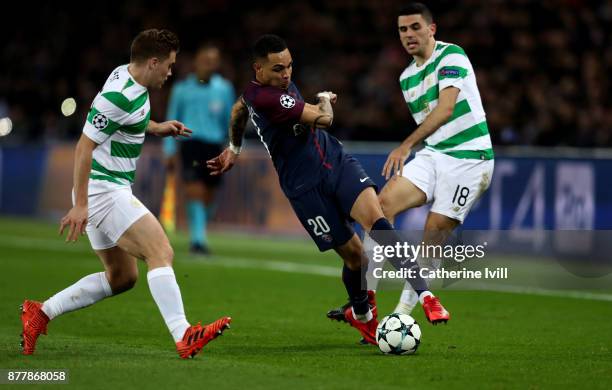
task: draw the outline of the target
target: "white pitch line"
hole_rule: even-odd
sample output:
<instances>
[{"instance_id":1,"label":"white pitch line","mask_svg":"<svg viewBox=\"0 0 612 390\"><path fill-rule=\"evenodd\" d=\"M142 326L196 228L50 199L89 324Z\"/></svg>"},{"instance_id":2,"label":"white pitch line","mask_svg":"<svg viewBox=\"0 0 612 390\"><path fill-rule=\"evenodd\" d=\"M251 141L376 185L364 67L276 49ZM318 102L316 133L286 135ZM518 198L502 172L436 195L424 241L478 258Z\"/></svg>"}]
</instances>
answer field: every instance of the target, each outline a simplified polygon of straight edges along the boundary
<instances>
[{"instance_id":1,"label":"white pitch line","mask_svg":"<svg viewBox=\"0 0 612 390\"><path fill-rule=\"evenodd\" d=\"M472 282L470 286L479 289L490 291L506 293L547 296L555 297L580 299L587 300L595 300L612 302L612 294L597 293L585 292L573 290L557 290L543 289L535 287L531 287L515 285L496 284L481 282Z\"/></svg>"},{"instance_id":2,"label":"white pitch line","mask_svg":"<svg viewBox=\"0 0 612 390\"><path fill-rule=\"evenodd\" d=\"M215 255L210 259L205 259L192 261L184 260L182 264L191 263L189 264L207 265L236 268L263 269L281 272L292 273L298 273L321 276L341 278L341 268L327 266L296 263L280 261L270 261L248 258L240 258L229 256L223 256Z\"/></svg>"},{"instance_id":3,"label":"white pitch line","mask_svg":"<svg viewBox=\"0 0 612 390\"><path fill-rule=\"evenodd\" d=\"M313 265L282 261L270 261L251 258L241 258L216 255L209 259L198 260L180 259L183 264L226 267L231 268L253 269L266 270L289 273L296 273L337 278L341 277L341 270L339 266L335 267L319 265ZM586 292L571 290L552 290L533 287L475 282L470 284L476 289L505 293L579 299L612 302L612 294ZM76 252L91 253L89 249L70 245L65 243L60 239L56 240L27 238L19 236L2 236L0 240L0 247L4 246L28 249L32 248L62 252Z\"/></svg>"},{"instance_id":4,"label":"white pitch line","mask_svg":"<svg viewBox=\"0 0 612 390\"><path fill-rule=\"evenodd\" d=\"M58 236L57 240L48 239L32 238L21 236L0 236L0 247L8 247L39 250L46 250L60 252L72 252L93 253L90 247L84 247L74 243L65 243L65 237ZM79 239L83 241L83 237Z\"/></svg>"}]
</instances>

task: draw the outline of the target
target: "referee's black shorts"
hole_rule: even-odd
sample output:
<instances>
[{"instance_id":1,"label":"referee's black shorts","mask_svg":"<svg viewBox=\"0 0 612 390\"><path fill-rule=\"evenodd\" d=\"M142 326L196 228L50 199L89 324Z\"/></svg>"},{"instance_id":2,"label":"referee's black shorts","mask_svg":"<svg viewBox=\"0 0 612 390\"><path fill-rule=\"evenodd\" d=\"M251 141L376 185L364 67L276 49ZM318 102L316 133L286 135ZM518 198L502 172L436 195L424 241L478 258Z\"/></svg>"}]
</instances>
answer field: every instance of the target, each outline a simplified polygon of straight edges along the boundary
<instances>
[{"instance_id":1,"label":"referee's black shorts","mask_svg":"<svg viewBox=\"0 0 612 390\"><path fill-rule=\"evenodd\" d=\"M208 143L198 140L186 140L179 143L180 147L179 153L182 167L181 172L181 176L184 182L190 182L199 181L209 187L217 187L221 182L221 176L211 176L210 171L206 165L206 161L217 156L223 151L223 147L219 144Z\"/></svg>"}]
</instances>

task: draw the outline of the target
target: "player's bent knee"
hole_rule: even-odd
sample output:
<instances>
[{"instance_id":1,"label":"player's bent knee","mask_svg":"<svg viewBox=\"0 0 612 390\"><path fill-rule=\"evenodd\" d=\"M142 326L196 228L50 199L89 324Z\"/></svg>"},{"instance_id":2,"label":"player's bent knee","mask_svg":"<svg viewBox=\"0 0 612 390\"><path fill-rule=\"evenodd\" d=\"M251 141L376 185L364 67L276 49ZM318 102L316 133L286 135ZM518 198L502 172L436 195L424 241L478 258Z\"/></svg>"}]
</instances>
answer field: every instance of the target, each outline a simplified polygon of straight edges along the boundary
<instances>
[{"instance_id":1,"label":"player's bent knee","mask_svg":"<svg viewBox=\"0 0 612 390\"><path fill-rule=\"evenodd\" d=\"M383 213L380 206L376 193L372 187L363 190L359 195L353 205L350 212L350 216L361 225L365 230L370 230L373 224L379 219L383 217Z\"/></svg>"},{"instance_id":2,"label":"player's bent knee","mask_svg":"<svg viewBox=\"0 0 612 390\"><path fill-rule=\"evenodd\" d=\"M394 211L393 203L388 195L387 196L385 192L382 192L378 197L384 216L388 219L391 219L395 217L396 211L395 209Z\"/></svg>"},{"instance_id":3,"label":"player's bent knee","mask_svg":"<svg viewBox=\"0 0 612 390\"><path fill-rule=\"evenodd\" d=\"M349 269L353 271L360 270L363 265L367 263L364 256L363 249L361 245L351 245L348 251L344 252L343 257L344 263Z\"/></svg>"},{"instance_id":4,"label":"player's bent knee","mask_svg":"<svg viewBox=\"0 0 612 390\"><path fill-rule=\"evenodd\" d=\"M438 215L434 216L430 215L426 222L425 227L425 231L451 231L457 227L460 223L459 221L443 215Z\"/></svg>"},{"instance_id":5,"label":"player's bent knee","mask_svg":"<svg viewBox=\"0 0 612 390\"><path fill-rule=\"evenodd\" d=\"M151 258L158 262L164 266L172 266L174 255L174 251L171 245L167 242L160 246L159 250L155 252Z\"/></svg>"},{"instance_id":6,"label":"player's bent knee","mask_svg":"<svg viewBox=\"0 0 612 390\"><path fill-rule=\"evenodd\" d=\"M137 276L128 276L130 277L126 277L117 285L117 289L113 288L113 292L116 294L127 291L131 289L135 286L137 280Z\"/></svg>"},{"instance_id":7,"label":"player's bent knee","mask_svg":"<svg viewBox=\"0 0 612 390\"><path fill-rule=\"evenodd\" d=\"M120 273L116 272L109 275L107 272L107 277L112 290L114 295L122 293L129 290L134 287L137 281L138 277L138 273L137 269L134 271Z\"/></svg>"},{"instance_id":8,"label":"player's bent knee","mask_svg":"<svg viewBox=\"0 0 612 390\"><path fill-rule=\"evenodd\" d=\"M345 257L344 262L345 266L352 271L356 271L360 270L362 266L360 261L355 259L346 259Z\"/></svg>"},{"instance_id":9,"label":"player's bent knee","mask_svg":"<svg viewBox=\"0 0 612 390\"><path fill-rule=\"evenodd\" d=\"M174 254L173 248L165 235L161 234L150 240L144 246L141 257L147 264L151 268L170 266L172 265Z\"/></svg>"},{"instance_id":10,"label":"player's bent knee","mask_svg":"<svg viewBox=\"0 0 612 390\"><path fill-rule=\"evenodd\" d=\"M361 258L361 254L357 255L358 254L350 254L349 256L345 256L343 259L345 264L350 270L355 271L361 269L362 263Z\"/></svg>"}]
</instances>

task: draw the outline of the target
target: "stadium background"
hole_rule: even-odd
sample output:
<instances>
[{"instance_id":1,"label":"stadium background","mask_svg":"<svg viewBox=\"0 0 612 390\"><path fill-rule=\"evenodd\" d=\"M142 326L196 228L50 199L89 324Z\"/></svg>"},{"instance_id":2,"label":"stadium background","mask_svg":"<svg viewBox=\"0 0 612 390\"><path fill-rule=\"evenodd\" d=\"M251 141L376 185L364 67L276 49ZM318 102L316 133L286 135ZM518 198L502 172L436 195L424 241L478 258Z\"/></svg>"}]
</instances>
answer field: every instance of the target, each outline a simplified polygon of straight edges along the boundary
<instances>
[{"instance_id":1,"label":"stadium background","mask_svg":"<svg viewBox=\"0 0 612 390\"><path fill-rule=\"evenodd\" d=\"M152 120L164 120L170 86L189 72L192 51L204 40L219 43L224 59L221 73L233 81L238 94L252 77L248 47L261 33L274 32L286 38L294 58L294 80L307 100L313 100L317 90L333 90L339 94L332 132L360 159L370 175L383 185L379 172L388 152L414 128L398 86L398 76L409 61L398 40L395 22L400 1L360 1L356 0L235 2L216 0L212 1L133 1L96 3L16 3L11 19L0 27L0 117L11 117L14 132L0 139L0 217L5 235L31 233L52 237L54 225L69 208L74 144L79 136L90 103L113 67L129 61L129 42L142 28L165 27L178 32L182 44L174 77L161 90L151 92ZM496 154L496 167L492 186L470 215L465 226L469 229L515 230L548 229L610 229L612 225L612 148L612 100L610 95L612 60L612 1L446 0L429 2L438 26L437 39L462 45L474 65ZM213 226L213 240L222 256L268 256L248 247L277 246L279 235L305 239L306 235L279 189L276 175L264 150L250 132L240 164L226 177ZM148 137L140 162L134 191L153 212L159 213L165 177L159 139ZM310 261L318 256L309 242L281 245L283 253ZM423 209L407 213L396 223L403 228L421 228L427 210ZM11 249L29 244L3 240L0 259L7 278L14 269L8 266ZM68 96L77 99L77 112L68 118L61 115L60 104ZM180 234L171 238L178 247L177 262L187 262L185 237ZM224 234L246 233L240 254ZM528 233L512 236L519 242L533 242L533 249L538 250L537 237ZM538 305L534 297L521 297L523 306ZM44 290L53 292L66 281L61 278ZM30 219L45 223L32 228ZM568 308L562 299L553 305ZM610 360L609 350L601 350L603 355Z\"/></svg>"},{"instance_id":2,"label":"stadium background","mask_svg":"<svg viewBox=\"0 0 612 390\"><path fill-rule=\"evenodd\" d=\"M0 213L57 217L69 206L71 151L92 100L112 68L128 61L130 40L140 29L165 26L178 32L182 47L174 76L168 84L183 77L189 70L191 53L203 40L220 43L224 59L222 73L234 82L238 94L252 77L248 45L260 34L274 31L287 39L295 59L294 79L307 99L313 99L316 91L330 89L340 94L333 133L354 152L360 154L369 173L383 184L377 172L392 144L375 144L370 141L389 142L402 140L414 126L398 88L398 76L409 61L397 39L394 15L401 1L337 1L240 4L227 1L198 2L138 1L108 3L92 12L86 4L38 4L33 19L29 5L17 5L16 18L4 27L0 66L0 117L10 116L15 127L11 135L2 139L2 165ZM513 228L525 224L542 228L609 227L612 196L606 187L595 186L609 176L609 153L591 148L612 146L612 112L610 92L612 1L469 1L437 1L430 4L438 23L437 39L461 44L473 62L497 154L497 169L493 187L468 220L468 228ZM216 221L261 230L302 232L278 189L274 173L257 141L253 139L238 169L229 176ZM158 140L150 138L139 167L136 191L153 211L159 210L163 179ZM170 85L152 93L152 118L163 121ZM77 112L66 119L58 108L66 97L76 98ZM537 206L516 217L517 204L529 197ZM532 182L536 192L524 195Z\"/></svg>"}]
</instances>

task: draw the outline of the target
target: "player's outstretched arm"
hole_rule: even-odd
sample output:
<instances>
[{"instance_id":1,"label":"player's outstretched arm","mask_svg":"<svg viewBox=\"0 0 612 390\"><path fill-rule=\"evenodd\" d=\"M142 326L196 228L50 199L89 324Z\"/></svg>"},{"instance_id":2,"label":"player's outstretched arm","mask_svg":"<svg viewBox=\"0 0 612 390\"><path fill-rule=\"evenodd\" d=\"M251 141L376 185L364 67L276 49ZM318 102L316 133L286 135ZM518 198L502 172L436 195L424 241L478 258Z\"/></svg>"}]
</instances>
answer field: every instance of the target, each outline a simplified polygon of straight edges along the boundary
<instances>
[{"instance_id":1,"label":"player's outstretched arm","mask_svg":"<svg viewBox=\"0 0 612 390\"><path fill-rule=\"evenodd\" d=\"M88 184L92 161L92 154L97 145L94 141L84 134L82 134L80 139L77 144L75 152L75 158L73 176L75 202L71 210L62 218L59 233L61 235L66 227L70 228L66 238L66 242L76 242L78 238L79 234L84 234L87 225L88 213Z\"/></svg>"},{"instance_id":2,"label":"player's outstretched arm","mask_svg":"<svg viewBox=\"0 0 612 390\"><path fill-rule=\"evenodd\" d=\"M220 175L231 169L235 163L237 158L240 153L243 138L248 117L248 109L242 98L241 96L232 107L229 130L230 145L219 156L207 161L207 166L210 170L210 175L215 176Z\"/></svg>"},{"instance_id":3,"label":"player's outstretched arm","mask_svg":"<svg viewBox=\"0 0 612 390\"><path fill-rule=\"evenodd\" d=\"M337 95L331 92L322 92L317 95L318 99L318 105L313 105L306 103L300 119L300 123L321 128L330 128L333 121L333 112L332 103L337 102Z\"/></svg>"},{"instance_id":4,"label":"player's outstretched arm","mask_svg":"<svg viewBox=\"0 0 612 390\"><path fill-rule=\"evenodd\" d=\"M175 137L181 136L187 138L191 136L192 130L188 128L182 123L178 121L174 120L170 120L165 122L158 123L154 121L150 120L147 128L147 132L154 135L162 137L172 136Z\"/></svg>"},{"instance_id":5,"label":"player's outstretched arm","mask_svg":"<svg viewBox=\"0 0 612 390\"><path fill-rule=\"evenodd\" d=\"M409 156L413 147L417 145L443 125L449 120L452 115L455 106L456 100L460 90L455 87L449 87L442 90L439 95L438 104L418 127L403 141L401 145L390 153L382 171L382 175L387 179L394 174L400 175L405 162Z\"/></svg>"}]
</instances>

